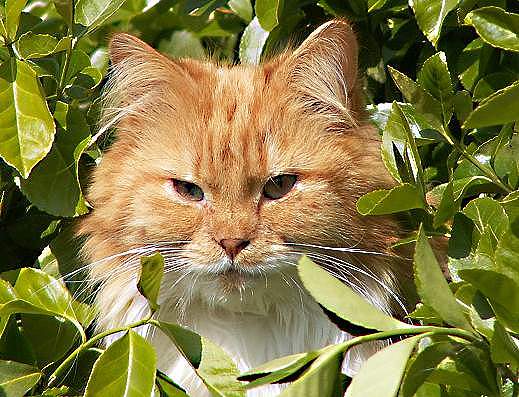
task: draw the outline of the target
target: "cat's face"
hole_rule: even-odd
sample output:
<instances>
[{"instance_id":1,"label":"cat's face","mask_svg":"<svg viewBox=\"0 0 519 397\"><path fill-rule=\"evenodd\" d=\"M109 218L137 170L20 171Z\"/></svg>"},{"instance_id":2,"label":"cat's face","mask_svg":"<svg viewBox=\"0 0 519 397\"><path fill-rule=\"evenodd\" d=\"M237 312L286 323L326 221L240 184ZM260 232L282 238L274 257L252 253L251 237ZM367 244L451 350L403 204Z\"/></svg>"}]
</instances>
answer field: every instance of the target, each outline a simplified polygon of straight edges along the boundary
<instances>
[{"instance_id":1,"label":"cat's face","mask_svg":"<svg viewBox=\"0 0 519 397\"><path fill-rule=\"evenodd\" d=\"M128 266L128 261L102 261L106 257L134 249L141 253L162 252L169 267L214 275L225 288L238 288L250 277L276 271L294 258L294 252L308 251L313 246L356 247L375 252L385 252L389 241L398 234L393 221L360 217L354 208L359 196L389 182L380 160L377 133L361 119L356 69L356 43L350 28L344 22L334 22L314 33L296 52L284 54L263 66L219 66L212 63L168 60L136 39L126 35L115 36L111 48L114 70L105 119L116 124L118 138L97 169L89 196L95 211L82 223L81 232L89 235L87 254L99 263L93 272L99 276L106 275L113 266ZM149 246L149 251L138 250Z\"/></svg>"}]
</instances>

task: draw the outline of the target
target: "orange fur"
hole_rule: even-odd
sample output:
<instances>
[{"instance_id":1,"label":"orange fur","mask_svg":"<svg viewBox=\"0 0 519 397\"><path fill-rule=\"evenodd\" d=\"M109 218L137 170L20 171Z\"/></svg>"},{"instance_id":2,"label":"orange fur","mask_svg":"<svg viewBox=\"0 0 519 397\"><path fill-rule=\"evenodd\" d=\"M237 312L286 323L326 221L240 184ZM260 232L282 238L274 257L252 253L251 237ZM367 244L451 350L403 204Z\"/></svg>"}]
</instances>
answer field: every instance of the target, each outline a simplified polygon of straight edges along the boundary
<instances>
[{"instance_id":1,"label":"orange fur","mask_svg":"<svg viewBox=\"0 0 519 397\"><path fill-rule=\"evenodd\" d=\"M400 236L400 228L392 218L359 216L355 208L356 199L372 190L389 186L392 182L380 159L378 134L364 117L357 71L357 43L352 29L345 21L333 21L317 30L296 51L284 53L260 66L237 65L232 67L208 62L168 59L131 35L119 34L112 39L110 47L113 70L107 94L103 125L116 127L117 139L95 171L88 197L95 210L81 222L79 233L88 236L84 254L97 265L91 267L92 278L103 282L102 289L122 288L124 283L115 270L128 264L126 255L110 260L103 259L145 244L169 241L189 241L182 246L182 258L200 268L210 266L226 255L217 242L221 239L247 239L252 243L236 257L234 266L245 271L234 274L226 272L213 280L228 294L247 283L247 271L259 266L271 257L295 248L284 243L294 243L336 247L355 247L361 250L390 254L388 245ZM390 285L396 273L408 273L407 262L388 256L333 252L334 257L365 265ZM293 190L280 200L266 200L260 196L264 184L271 176L284 173L297 174L298 180ZM186 201L171 188L170 178L192 181L203 189L207 199L201 203ZM100 322L106 324L109 310L105 307Z\"/></svg>"}]
</instances>

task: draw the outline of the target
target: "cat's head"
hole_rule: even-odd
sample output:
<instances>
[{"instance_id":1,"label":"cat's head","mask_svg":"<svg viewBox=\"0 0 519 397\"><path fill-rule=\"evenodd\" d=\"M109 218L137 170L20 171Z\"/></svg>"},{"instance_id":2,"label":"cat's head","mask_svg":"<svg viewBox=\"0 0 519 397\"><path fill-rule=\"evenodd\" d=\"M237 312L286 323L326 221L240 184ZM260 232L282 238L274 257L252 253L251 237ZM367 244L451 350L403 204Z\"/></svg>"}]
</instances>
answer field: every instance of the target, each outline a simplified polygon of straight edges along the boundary
<instances>
[{"instance_id":1,"label":"cat's head","mask_svg":"<svg viewBox=\"0 0 519 397\"><path fill-rule=\"evenodd\" d=\"M380 160L378 135L364 118L357 69L357 43L351 27L345 21L335 20L322 25L294 51L286 51L260 66L244 65L231 66L202 61L169 59L134 37L120 33L112 39L110 49L113 68L106 95L104 124L116 128L117 139L96 169L88 198L95 210L81 224L80 232L89 236L85 250L90 260L97 262L91 273L97 277L112 277L114 267L138 273L138 255L160 251L166 259L166 268L212 275L215 284L228 291L241 287L249 280L294 264L299 252L309 252L312 259L330 264L334 257L343 258L348 255L315 247L355 247L360 251L383 253L398 234L396 223L389 219L361 217L354 207L361 194L392 183ZM374 255L366 262L381 263L381 256Z\"/></svg>"}]
</instances>

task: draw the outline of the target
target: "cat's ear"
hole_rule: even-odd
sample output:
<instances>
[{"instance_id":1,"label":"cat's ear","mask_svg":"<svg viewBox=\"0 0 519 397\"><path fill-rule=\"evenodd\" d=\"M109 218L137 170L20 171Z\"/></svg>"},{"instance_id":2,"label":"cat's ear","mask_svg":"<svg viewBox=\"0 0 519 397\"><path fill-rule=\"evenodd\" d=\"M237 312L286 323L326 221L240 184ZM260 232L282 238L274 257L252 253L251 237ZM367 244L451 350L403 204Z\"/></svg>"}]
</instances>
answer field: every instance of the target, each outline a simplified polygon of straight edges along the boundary
<instances>
[{"instance_id":1,"label":"cat's ear","mask_svg":"<svg viewBox=\"0 0 519 397\"><path fill-rule=\"evenodd\" d=\"M304 100L306 105L317 111L333 113L351 119L355 117L355 113L361 108L359 86L357 78L357 68L358 46L355 34L349 24L343 20L332 20L322 25L313 32L284 62L285 77L291 86L295 88Z\"/></svg>"}]
</instances>

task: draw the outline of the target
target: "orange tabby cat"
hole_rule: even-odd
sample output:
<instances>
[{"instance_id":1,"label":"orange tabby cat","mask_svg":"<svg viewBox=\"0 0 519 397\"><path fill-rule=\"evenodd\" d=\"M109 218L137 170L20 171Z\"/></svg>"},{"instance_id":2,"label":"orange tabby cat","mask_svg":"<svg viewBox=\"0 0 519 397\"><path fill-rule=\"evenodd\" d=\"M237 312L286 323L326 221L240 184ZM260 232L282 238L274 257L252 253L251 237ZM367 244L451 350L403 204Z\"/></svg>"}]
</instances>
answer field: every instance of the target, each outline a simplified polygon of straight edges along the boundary
<instances>
[{"instance_id":1,"label":"orange tabby cat","mask_svg":"<svg viewBox=\"0 0 519 397\"><path fill-rule=\"evenodd\" d=\"M97 297L99 327L107 328L138 320L147 313L147 305L136 289L141 256L159 251L165 257L166 271L161 290L159 318L184 324L213 340L231 354L242 371L279 356L318 348L350 337L330 322L316 303L308 296L297 277L296 262L303 252L386 312L401 304L394 281L408 272L407 263L391 254L387 246L398 237L399 227L394 220L359 216L354 206L363 193L392 184L380 158L378 133L365 119L357 74L357 42L349 24L338 19L320 26L294 52L286 52L260 66L244 65L231 66L185 59L172 61L134 37L121 33L111 40L110 51L113 68L107 93L103 128L116 127L118 138L95 171L89 198L95 209L81 224L80 233L88 236L84 252L91 264L91 279L101 282ZM168 340L155 333L148 335L158 349L160 368L186 387L194 397L206 394ZM348 356L345 368L352 372L369 352L362 350ZM262 396L277 395L280 386L270 386L260 392ZM248 395L260 395L254 389Z\"/></svg>"}]
</instances>

